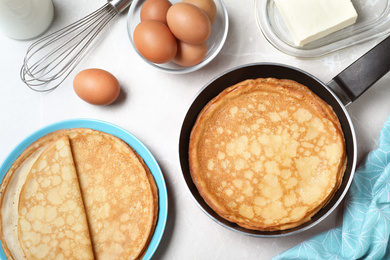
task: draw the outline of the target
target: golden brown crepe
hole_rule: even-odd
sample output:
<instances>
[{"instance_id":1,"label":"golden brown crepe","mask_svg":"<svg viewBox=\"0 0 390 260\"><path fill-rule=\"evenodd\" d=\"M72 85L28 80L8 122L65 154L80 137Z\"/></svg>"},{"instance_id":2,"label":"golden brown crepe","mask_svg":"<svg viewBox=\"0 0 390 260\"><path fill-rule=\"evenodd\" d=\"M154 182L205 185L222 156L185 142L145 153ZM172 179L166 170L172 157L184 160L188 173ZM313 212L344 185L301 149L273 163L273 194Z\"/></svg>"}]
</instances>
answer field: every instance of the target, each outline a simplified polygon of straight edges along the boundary
<instances>
[{"instance_id":1,"label":"golden brown crepe","mask_svg":"<svg viewBox=\"0 0 390 260\"><path fill-rule=\"evenodd\" d=\"M220 216L245 228L266 231L282 230L298 226L307 221L329 202L341 184L347 161L344 138L339 121L332 108L306 87L294 81L268 78L244 81L224 90L204 107L197 119L190 136L189 159L191 176L199 192L209 206Z\"/></svg>"},{"instance_id":2,"label":"golden brown crepe","mask_svg":"<svg viewBox=\"0 0 390 260\"><path fill-rule=\"evenodd\" d=\"M46 185L41 175L48 173L35 170L44 163L38 161L47 159L48 154L53 154L56 161L62 161L61 169L69 168L64 165L63 158L59 157L55 142L60 138L69 139L71 153L77 175L77 180L81 193L81 200L77 200L75 194L65 201L60 201L51 195L47 197L48 201L53 200L59 203L57 207L64 209L64 214L69 218L75 204L83 202L83 208L79 209L80 214L85 211L94 258L99 259L140 259L145 252L153 234L157 219L158 207L158 200L157 187L149 170L137 153L128 145L117 137L95 130L80 128L59 130L42 137L27 148L14 163L4 178L1 187L1 215L0 236L6 256L10 259L33 259L31 249L33 245L30 234L26 232L25 220L35 215L35 220L41 216L29 213L33 211L34 205L27 211L24 205L38 202L44 189L30 189L30 184L41 178L41 186ZM54 229L47 228L49 223L42 223L46 228L38 232L51 232L51 244L59 243L62 238L53 235ZM72 253L84 259L83 247L73 248ZM61 223L58 217L50 222ZM75 229L74 225L67 228ZM27 195L27 199L22 198Z\"/></svg>"},{"instance_id":3,"label":"golden brown crepe","mask_svg":"<svg viewBox=\"0 0 390 260\"><path fill-rule=\"evenodd\" d=\"M153 231L156 214L155 210L157 206L154 197L155 184L150 179L151 174L134 151L128 145L118 138L104 133L90 130L92 131L74 131L70 132L72 150L79 178L89 222L94 251L97 259L137 259L143 250L149 239L149 234Z\"/></svg>"},{"instance_id":4,"label":"golden brown crepe","mask_svg":"<svg viewBox=\"0 0 390 260\"><path fill-rule=\"evenodd\" d=\"M28 175L25 183L22 188L19 201L19 221L18 226L19 240L27 259L94 259L87 221L81 194L78 179L73 160L68 137L63 136L55 141L43 152L35 162Z\"/></svg>"},{"instance_id":5,"label":"golden brown crepe","mask_svg":"<svg viewBox=\"0 0 390 260\"><path fill-rule=\"evenodd\" d=\"M50 144L52 142L59 137L58 133L53 133L47 135L36 141L26 148L12 165L4 177L0 189L0 221L0 237L3 249L5 254L8 259L26 259L26 258L19 242L18 231L18 224L19 220L18 209L20 193L32 166L40 155Z\"/></svg>"}]
</instances>

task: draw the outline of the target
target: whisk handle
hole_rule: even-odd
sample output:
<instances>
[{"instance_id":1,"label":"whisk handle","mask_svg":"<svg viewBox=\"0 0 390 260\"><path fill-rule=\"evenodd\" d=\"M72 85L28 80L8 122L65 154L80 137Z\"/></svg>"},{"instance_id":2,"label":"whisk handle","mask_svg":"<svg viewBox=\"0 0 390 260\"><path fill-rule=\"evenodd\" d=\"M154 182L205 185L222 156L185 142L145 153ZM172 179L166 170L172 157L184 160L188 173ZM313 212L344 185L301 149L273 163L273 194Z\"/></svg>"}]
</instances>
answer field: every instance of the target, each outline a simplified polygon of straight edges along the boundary
<instances>
[{"instance_id":1,"label":"whisk handle","mask_svg":"<svg viewBox=\"0 0 390 260\"><path fill-rule=\"evenodd\" d=\"M109 2L118 12L119 13L120 13L129 6L132 2L132 0L108 0L108 4Z\"/></svg>"}]
</instances>

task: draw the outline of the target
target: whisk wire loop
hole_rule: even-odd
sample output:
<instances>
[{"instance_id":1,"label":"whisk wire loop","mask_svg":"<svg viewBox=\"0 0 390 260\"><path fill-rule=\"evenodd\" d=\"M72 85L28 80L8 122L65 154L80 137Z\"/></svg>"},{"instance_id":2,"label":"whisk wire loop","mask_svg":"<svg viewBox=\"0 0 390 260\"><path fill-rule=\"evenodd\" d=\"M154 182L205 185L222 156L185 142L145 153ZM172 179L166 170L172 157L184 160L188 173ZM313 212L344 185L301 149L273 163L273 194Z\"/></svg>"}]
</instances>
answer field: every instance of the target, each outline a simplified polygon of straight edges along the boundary
<instances>
[{"instance_id":1,"label":"whisk wire loop","mask_svg":"<svg viewBox=\"0 0 390 260\"><path fill-rule=\"evenodd\" d=\"M79 63L86 53L90 45L97 36L114 17L122 10L118 10L112 3L108 2L94 12L75 22L33 43L28 49L20 72L20 76L22 80L27 86L33 90L41 92L49 91L58 87L69 75ZM128 5L132 2L129 0Z\"/></svg>"}]
</instances>

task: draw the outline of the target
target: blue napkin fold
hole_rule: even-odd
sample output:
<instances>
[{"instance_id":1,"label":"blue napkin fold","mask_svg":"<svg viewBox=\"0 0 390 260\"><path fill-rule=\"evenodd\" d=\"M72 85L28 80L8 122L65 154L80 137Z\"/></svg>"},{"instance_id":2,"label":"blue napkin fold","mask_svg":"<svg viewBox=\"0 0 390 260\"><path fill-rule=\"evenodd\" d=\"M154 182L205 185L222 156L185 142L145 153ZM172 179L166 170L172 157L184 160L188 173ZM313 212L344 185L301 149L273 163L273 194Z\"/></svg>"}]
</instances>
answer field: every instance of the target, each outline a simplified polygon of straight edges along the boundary
<instances>
[{"instance_id":1,"label":"blue napkin fold","mask_svg":"<svg viewBox=\"0 0 390 260\"><path fill-rule=\"evenodd\" d=\"M357 170L350 188L346 196L343 223L341 226L325 232L313 237L290 249L274 257L273 260L288 259L297 259L301 260L308 259L322 260L337 259L349 260L356 259L390 259L390 246L389 242L390 234L390 116L381 131L378 148L369 153Z\"/></svg>"}]
</instances>

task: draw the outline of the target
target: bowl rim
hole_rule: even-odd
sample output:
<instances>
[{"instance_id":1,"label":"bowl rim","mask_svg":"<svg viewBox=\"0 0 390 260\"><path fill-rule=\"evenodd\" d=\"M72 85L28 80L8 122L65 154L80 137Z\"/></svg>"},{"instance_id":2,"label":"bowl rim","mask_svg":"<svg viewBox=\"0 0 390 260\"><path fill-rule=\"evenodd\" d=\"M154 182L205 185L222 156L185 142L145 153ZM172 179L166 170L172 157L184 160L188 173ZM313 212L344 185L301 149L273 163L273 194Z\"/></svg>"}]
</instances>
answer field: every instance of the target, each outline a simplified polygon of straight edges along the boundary
<instances>
[{"instance_id":1,"label":"bowl rim","mask_svg":"<svg viewBox=\"0 0 390 260\"><path fill-rule=\"evenodd\" d=\"M130 6L127 16L126 25L127 29L128 37L134 50L141 59L148 64L157 69L163 71L173 74L181 74L193 72L200 69L210 63L219 53L223 47L226 41L229 29L229 17L227 9L225 4L223 0L213 0L220 4L222 8L222 12L223 22L225 26L224 32L222 37L217 47L211 55L207 57L200 63L196 65L188 67L177 65L180 68L167 68L163 67L159 64L154 63L147 60L139 53L134 44L132 33L131 24L131 20L135 12L135 8L138 3L146 0L134 0Z\"/></svg>"}]
</instances>

